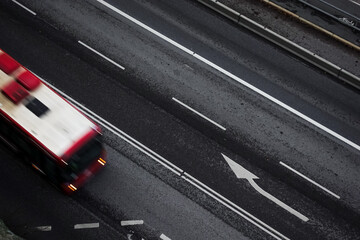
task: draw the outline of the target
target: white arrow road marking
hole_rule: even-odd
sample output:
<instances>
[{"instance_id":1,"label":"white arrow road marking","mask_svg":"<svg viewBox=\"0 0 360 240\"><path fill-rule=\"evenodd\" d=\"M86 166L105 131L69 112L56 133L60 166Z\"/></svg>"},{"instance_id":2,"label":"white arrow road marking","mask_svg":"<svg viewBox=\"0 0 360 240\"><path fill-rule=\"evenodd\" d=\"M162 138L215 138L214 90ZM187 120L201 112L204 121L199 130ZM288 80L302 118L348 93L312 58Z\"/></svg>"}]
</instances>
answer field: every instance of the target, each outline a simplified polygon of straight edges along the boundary
<instances>
[{"instance_id":1,"label":"white arrow road marking","mask_svg":"<svg viewBox=\"0 0 360 240\"><path fill-rule=\"evenodd\" d=\"M162 165L166 168L182 178L189 183L204 193L232 211L248 221L270 235L274 238L278 240L283 240L281 239L289 240L289 238L265 223L220 194L212 189L189 174L185 172L180 168L139 142L101 117L79 103L68 95L63 92L48 82L38 76L43 82L44 82L52 88L54 89L75 106L83 113L102 126L123 140L136 148L140 151L147 155L152 159ZM183 172L183 175L179 174Z\"/></svg>"},{"instance_id":2,"label":"white arrow road marking","mask_svg":"<svg viewBox=\"0 0 360 240\"><path fill-rule=\"evenodd\" d=\"M121 221L121 226L136 225L140 225L144 223L144 221L142 220L129 220L125 221Z\"/></svg>"},{"instance_id":3,"label":"white arrow road marking","mask_svg":"<svg viewBox=\"0 0 360 240\"><path fill-rule=\"evenodd\" d=\"M258 179L259 178L247 170L237 163L232 160L228 157L226 155L222 154L222 155L230 167L237 177L243 179L247 179L248 181L255 190L265 197L272 201L292 214L299 218L303 221L307 222L309 219L305 216L292 208L265 191L261 188L255 183L254 179Z\"/></svg>"}]
</instances>

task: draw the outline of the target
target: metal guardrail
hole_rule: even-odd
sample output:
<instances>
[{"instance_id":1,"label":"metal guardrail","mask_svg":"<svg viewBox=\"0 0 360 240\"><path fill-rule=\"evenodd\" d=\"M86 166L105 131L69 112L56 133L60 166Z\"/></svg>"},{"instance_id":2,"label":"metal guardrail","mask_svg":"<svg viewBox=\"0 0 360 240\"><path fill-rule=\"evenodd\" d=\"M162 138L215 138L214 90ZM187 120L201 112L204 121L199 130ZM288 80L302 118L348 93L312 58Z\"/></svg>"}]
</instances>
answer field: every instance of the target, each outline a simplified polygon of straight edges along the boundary
<instances>
[{"instance_id":1,"label":"metal guardrail","mask_svg":"<svg viewBox=\"0 0 360 240\"><path fill-rule=\"evenodd\" d=\"M224 16L238 24L244 27L266 39L301 58L307 62L344 81L358 89L360 89L360 78L336 65L328 61L314 53L306 49L276 33L262 25L254 21L232 9L223 4L216 0L196 0L205 5Z\"/></svg>"},{"instance_id":2,"label":"metal guardrail","mask_svg":"<svg viewBox=\"0 0 360 240\"><path fill-rule=\"evenodd\" d=\"M334 14L329 12L325 10L319 6L314 6L316 5L312 4L306 0L296 0L299 2L313 9L322 13L351 28L355 31L359 31L360 33L360 18L357 17L323 0L317 0L317 2L326 6L332 9L339 14L334 13Z\"/></svg>"}]
</instances>

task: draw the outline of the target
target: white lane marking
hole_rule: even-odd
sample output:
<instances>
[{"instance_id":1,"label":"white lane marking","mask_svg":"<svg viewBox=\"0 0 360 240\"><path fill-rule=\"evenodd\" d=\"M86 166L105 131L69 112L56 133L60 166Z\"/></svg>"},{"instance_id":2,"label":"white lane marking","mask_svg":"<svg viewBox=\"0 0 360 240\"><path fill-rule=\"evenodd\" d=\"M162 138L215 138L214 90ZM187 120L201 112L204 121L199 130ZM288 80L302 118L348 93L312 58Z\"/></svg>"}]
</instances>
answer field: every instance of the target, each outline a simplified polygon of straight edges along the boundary
<instances>
[{"instance_id":1,"label":"white lane marking","mask_svg":"<svg viewBox=\"0 0 360 240\"><path fill-rule=\"evenodd\" d=\"M237 177L237 178L246 179L259 179L258 177L243 167L239 164L234 161L225 155L221 153L221 154Z\"/></svg>"},{"instance_id":2,"label":"white lane marking","mask_svg":"<svg viewBox=\"0 0 360 240\"><path fill-rule=\"evenodd\" d=\"M275 98L238 77L215 64L192 51L169 38L146 25L125 13L106 2L102 0L96 0L100 3L121 15L131 21L166 41L177 47L183 51L193 56L199 60L219 71L241 84L259 94L278 105L282 107L308 122L314 125L324 131L354 148L360 152L360 146L328 128L310 118L298 111Z\"/></svg>"},{"instance_id":3,"label":"white lane marking","mask_svg":"<svg viewBox=\"0 0 360 240\"><path fill-rule=\"evenodd\" d=\"M221 129L225 131L226 131L226 128L212 120L199 112L189 106L177 99L173 97L172 100L178 103L184 107L195 113L201 117L205 119Z\"/></svg>"},{"instance_id":4,"label":"white lane marking","mask_svg":"<svg viewBox=\"0 0 360 240\"><path fill-rule=\"evenodd\" d=\"M51 231L52 230L52 226L39 226L35 228L38 230L41 231Z\"/></svg>"},{"instance_id":5,"label":"white lane marking","mask_svg":"<svg viewBox=\"0 0 360 240\"><path fill-rule=\"evenodd\" d=\"M109 58L104 55L96 50L92 48L86 44L79 40L78 43L82 45L98 55L105 59L119 68L123 70L125 70L125 68L116 62Z\"/></svg>"},{"instance_id":6,"label":"white lane marking","mask_svg":"<svg viewBox=\"0 0 360 240\"><path fill-rule=\"evenodd\" d=\"M13 2L21 7L35 16L36 16L36 13L22 4L16 1L17 0L12 0Z\"/></svg>"},{"instance_id":7,"label":"white lane marking","mask_svg":"<svg viewBox=\"0 0 360 240\"><path fill-rule=\"evenodd\" d=\"M265 191L257 185L253 179L248 179L248 180L252 187L262 195L275 203L279 206L281 207L292 214L300 219L305 222L309 221L309 218L308 218L302 214L284 203L267 192Z\"/></svg>"},{"instance_id":8,"label":"white lane marking","mask_svg":"<svg viewBox=\"0 0 360 240\"><path fill-rule=\"evenodd\" d=\"M242 217L256 226L276 239L280 240L283 239L290 240L290 239L274 229L242 208L232 202L204 184L195 178L185 172L182 177L184 179L191 184L208 195L228 208L235 213Z\"/></svg>"},{"instance_id":9,"label":"white lane marking","mask_svg":"<svg viewBox=\"0 0 360 240\"><path fill-rule=\"evenodd\" d=\"M121 221L121 226L136 225L141 225L145 222L142 220L127 220L125 221Z\"/></svg>"},{"instance_id":10,"label":"white lane marking","mask_svg":"<svg viewBox=\"0 0 360 240\"><path fill-rule=\"evenodd\" d=\"M99 228L99 223L87 223L83 224L78 224L74 225L74 229L80 229L95 228Z\"/></svg>"},{"instance_id":11,"label":"white lane marking","mask_svg":"<svg viewBox=\"0 0 360 240\"><path fill-rule=\"evenodd\" d=\"M307 180L318 187L325 191L331 195L338 199L340 199L340 196L339 196L326 188L314 181L304 175L296 170L292 168L286 164L280 161L279 163L283 166L295 173Z\"/></svg>"},{"instance_id":12,"label":"white lane marking","mask_svg":"<svg viewBox=\"0 0 360 240\"><path fill-rule=\"evenodd\" d=\"M360 3L356 2L352 0L349 1L351 2L359 6L360 6Z\"/></svg>"},{"instance_id":13,"label":"white lane marking","mask_svg":"<svg viewBox=\"0 0 360 240\"><path fill-rule=\"evenodd\" d=\"M112 10L128 19L138 25L152 33L161 38L180 49L189 54L194 54L194 52L185 47L169 38L162 34L156 31L139 21L127 14L113 6L106 2L102 0L96 0L100 3L104 5Z\"/></svg>"},{"instance_id":14,"label":"white lane marking","mask_svg":"<svg viewBox=\"0 0 360 240\"><path fill-rule=\"evenodd\" d=\"M161 234L160 237L160 239L165 240L172 240L170 238L163 234Z\"/></svg>"},{"instance_id":15,"label":"white lane marking","mask_svg":"<svg viewBox=\"0 0 360 240\"><path fill-rule=\"evenodd\" d=\"M79 110L85 114L111 132L136 148L177 175L180 176L188 182L214 199L245 219L275 238L279 240L283 239L290 240L288 238L274 229L246 211L230 201L224 197L182 170L161 156L145 146L122 131L96 114L90 110L83 106L75 100L54 86L35 74L38 77L44 82L61 94L69 101L73 104L79 108ZM180 173L185 173L182 177ZM132 141L128 140L127 137L131 139ZM123 135L119 134L123 132ZM146 152L150 150L150 153Z\"/></svg>"},{"instance_id":16,"label":"white lane marking","mask_svg":"<svg viewBox=\"0 0 360 240\"><path fill-rule=\"evenodd\" d=\"M234 161L225 155L223 153L222 155L229 165L230 167L237 177L237 178L246 179L256 191L273 202L287 211L300 219L306 223L309 219L305 216L299 212L284 203L259 187L255 182L254 179L259 179L259 178Z\"/></svg>"}]
</instances>

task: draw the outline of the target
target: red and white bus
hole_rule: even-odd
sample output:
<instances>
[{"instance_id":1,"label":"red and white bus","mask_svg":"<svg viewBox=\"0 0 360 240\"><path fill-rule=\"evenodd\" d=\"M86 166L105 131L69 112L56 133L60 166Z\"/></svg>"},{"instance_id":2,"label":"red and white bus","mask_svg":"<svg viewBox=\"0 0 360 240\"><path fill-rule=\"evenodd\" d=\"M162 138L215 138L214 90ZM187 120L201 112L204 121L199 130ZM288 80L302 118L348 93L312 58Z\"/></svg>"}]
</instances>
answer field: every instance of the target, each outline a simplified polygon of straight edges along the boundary
<instances>
[{"instance_id":1,"label":"red and white bus","mask_svg":"<svg viewBox=\"0 0 360 240\"><path fill-rule=\"evenodd\" d=\"M36 169L47 176L54 183L67 193L73 193L106 164L105 153L101 138L101 128L89 119L24 67L0 49L0 138L20 152L29 163Z\"/></svg>"}]
</instances>

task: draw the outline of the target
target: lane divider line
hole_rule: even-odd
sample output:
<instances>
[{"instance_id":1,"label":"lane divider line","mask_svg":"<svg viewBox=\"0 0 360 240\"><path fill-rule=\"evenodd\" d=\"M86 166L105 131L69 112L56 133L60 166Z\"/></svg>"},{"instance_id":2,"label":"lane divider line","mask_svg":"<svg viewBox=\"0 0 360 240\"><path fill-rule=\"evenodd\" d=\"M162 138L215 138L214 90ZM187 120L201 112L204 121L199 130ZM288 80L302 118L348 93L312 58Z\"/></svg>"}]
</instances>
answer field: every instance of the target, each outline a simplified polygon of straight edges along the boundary
<instances>
[{"instance_id":1,"label":"lane divider line","mask_svg":"<svg viewBox=\"0 0 360 240\"><path fill-rule=\"evenodd\" d=\"M13 2L24 9L29 12L33 15L36 16L37 14L33 11L22 4L15 0L12 0L12 2Z\"/></svg>"},{"instance_id":2,"label":"lane divider line","mask_svg":"<svg viewBox=\"0 0 360 240\"><path fill-rule=\"evenodd\" d=\"M121 226L137 225L141 225L145 222L142 220L124 220L126 221L121 221Z\"/></svg>"},{"instance_id":3,"label":"lane divider line","mask_svg":"<svg viewBox=\"0 0 360 240\"><path fill-rule=\"evenodd\" d=\"M334 197L338 199L340 199L340 196L334 193L321 185L314 181L309 178L296 170L292 168L286 164L280 161L279 163L283 166L290 170L296 174L300 176L310 182L323 190Z\"/></svg>"},{"instance_id":4,"label":"lane divider line","mask_svg":"<svg viewBox=\"0 0 360 240\"><path fill-rule=\"evenodd\" d=\"M193 112L204 119L210 122L224 131L226 131L226 128L214 121L197 111L184 103L177 99L173 97L172 100L178 103L189 110Z\"/></svg>"},{"instance_id":5,"label":"lane divider line","mask_svg":"<svg viewBox=\"0 0 360 240\"><path fill-rule=\"evenodd\" d=\"M238 77L224 69L192 51L167 37L146 25L125 13L106 2L102 0L96 0L100 3L114 11L124 17L143 28L147 30L166 41L177 47L187 53L193 56L199 60L215 69L239 83L262 96L292 113L322 130L343 142L354 148L360 152L360 146L328 128L305 115L275 98Z\"/></svg>"},{"instance_id":6,"label":"lane divider line","mask_svg":"<svg viewBox=\"0 0 360 240\"><path fill-rule=\"evenodd\" d=\"M95 53L111 63L119 68L123 70L125 70L125 67L122 66L116 62L109 58L104 55L93 48L91 47L79 40L78 43Z\"/></svg>"},{"instance_id":7,"label":"lane divider line","mask_svg":"<svg viewBox=\"0 0 360 240\"><path fill-rule=\"evenodd\" d=\"M160 237L160 239L165 240L172 240L170 238L163 234L161 234Z\"/></svg>"},{"instance_id":8,"label":"lane divider line","mask_svg":"<svg viewBox=\"0 0 360 240\"><path fill-rule=\"evenodd\" d=\"M38 229L36 230L43 231L51 231L52 230L52 226L39 226L34 228Z\"/></svg>"},{"instance_id":9,"label":"lane divider line","mask_svg":"<svg viewBox=\"0 0 360 240\"><path fill-rule=\"evenodd\" d=\"M352 0L349 1L351 2L359 6L360 6L360 3L356 2Z\"/></svg>"},{"instance_id":10,"label":"lane divider line","mask_svg":"<svg viewBox=\"0 0 360 240\"><path fill-rule=\"evenodd\" d=\"M113 125L90 110L85 107L69 96L54 86L32 72L35 75L48 85L59 93L70 102L76 106L77 106L80 111L89 117L96 122L100 124L115 135L119 137L160 164L171 171L178 176L182 178L194 186L232 211L242 217L270 235L279 240L283 239L288 240L290 239L288 238L254 216L249 213L245 210L228 200L224 197L182 170L175 165L136 140Z\"/></svg>"},{"instance_id":11,"label":"lane divider line","mask_svg":"<svg viewBox=\"0 0 360 240\"><path fill-rule=\"evenodd\" d=\"M74 225L74 229L82 229L95 228L99 228L99 223L86 223L82 224L78 224Z\"/></svg>"}]
</instances>

